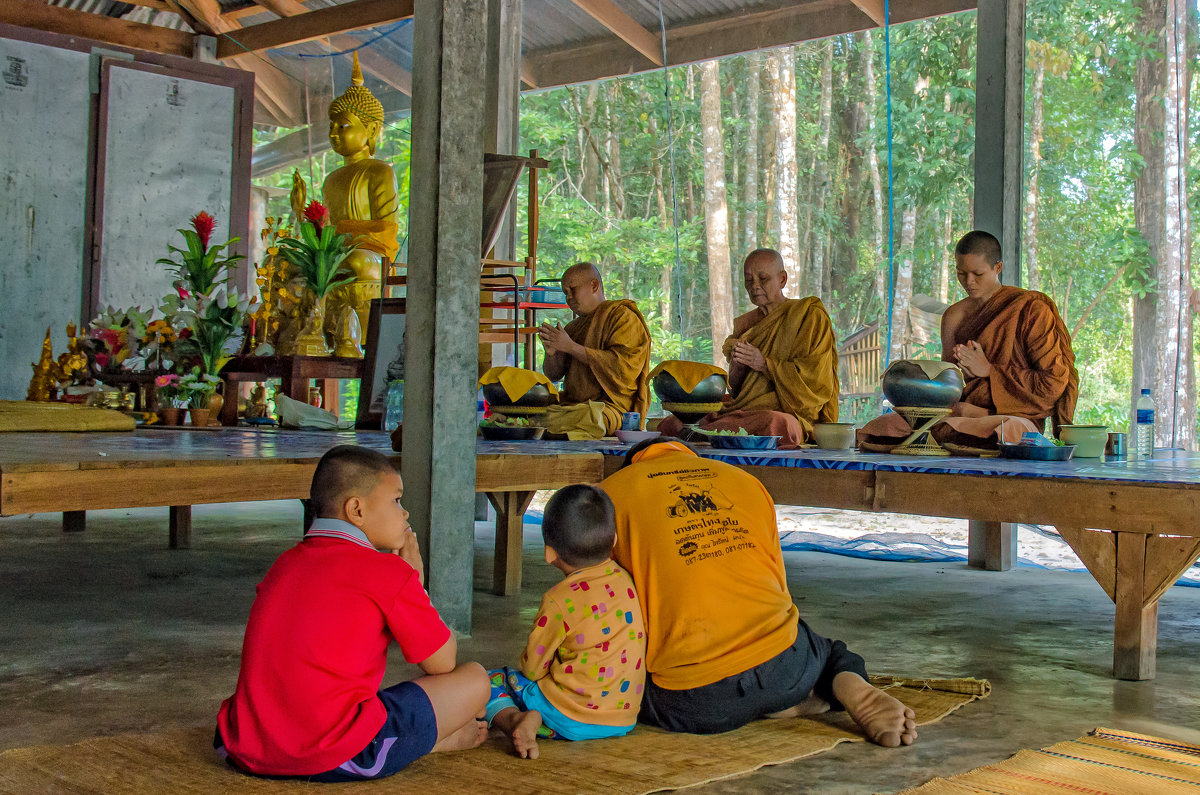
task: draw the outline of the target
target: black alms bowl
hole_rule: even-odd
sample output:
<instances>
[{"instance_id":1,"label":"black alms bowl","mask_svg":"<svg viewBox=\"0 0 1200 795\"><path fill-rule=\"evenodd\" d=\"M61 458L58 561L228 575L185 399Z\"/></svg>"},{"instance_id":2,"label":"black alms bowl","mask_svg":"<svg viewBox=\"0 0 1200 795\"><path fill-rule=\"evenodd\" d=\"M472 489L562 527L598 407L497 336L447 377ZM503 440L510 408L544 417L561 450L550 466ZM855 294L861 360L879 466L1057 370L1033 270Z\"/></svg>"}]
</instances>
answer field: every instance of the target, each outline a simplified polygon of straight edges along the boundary
<instances>
[{"instance_id":1,"label":"black alms bowl","mask_svg":"<svg viewBox=\"0 0 1200 795\"><path fill-rule=\"evenodd\" d=\"M542 384L536 384L515 402L511 402L502 384L495 382L483 385L483 395L486 402L492 406L517 406L534 408L549 406L553 401L553 397L547 387Z\"/></svg>"},{"instance_id":2,"label":"black alms bowl","mask_svg":"<svg viewBox=\"0 0 1200 795\"><path fill-rule=\"evenodd\" d=\"M713 374L699 382L690 393L685 391L670 373L664 371L657 374L652 381L652 387L662 403L719 403L726 392L727 383L725 375Z\"/></svg>"},{"instance_id":3,"label":"black alms bowl","mask_svg":"<svg viewBox=\"0 0 1200 795\"><path fill-rule=\"evenodd\" d=\"M912 360L897 360L892 363L885 372L882 379L882 391L892 406L909 407L948 408L958 401L964 388L962 372L956 366L949 366L934 378L929 378L921 366Z\"/></svg>"}]
</instances>

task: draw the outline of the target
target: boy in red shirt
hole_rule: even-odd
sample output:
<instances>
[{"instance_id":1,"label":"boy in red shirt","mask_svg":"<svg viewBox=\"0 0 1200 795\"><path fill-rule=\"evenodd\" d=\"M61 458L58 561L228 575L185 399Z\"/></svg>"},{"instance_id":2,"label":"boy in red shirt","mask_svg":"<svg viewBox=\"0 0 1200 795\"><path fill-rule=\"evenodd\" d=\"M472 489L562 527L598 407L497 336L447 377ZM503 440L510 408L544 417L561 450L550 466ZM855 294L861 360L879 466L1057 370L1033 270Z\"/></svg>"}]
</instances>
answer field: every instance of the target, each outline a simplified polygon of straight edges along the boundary
<instances>
[{"instance_id":1,"label":"boy in red shirt","mask_svg":"<svg viewBox=\"0 0 1200 795\"><path fill-rule=\"evenodd\" d=\"M426 753L474 748L486 738L487 725L482 719L490 690L487 674L479 663L456 664L457 644L423 589L423 562L405 511L399 501L404 489L401 478L384 455L365 448L342 444L325 453L314 472L310 498L316 518L302 541L279 557L259 585L246 630L236 692L220 706L214 748L236 768L256 775L326 781L373 779L391 775ZM388 645L395 640L407 661L418 664L426 676L381 690Z\"/></svg>"}]
</instances>

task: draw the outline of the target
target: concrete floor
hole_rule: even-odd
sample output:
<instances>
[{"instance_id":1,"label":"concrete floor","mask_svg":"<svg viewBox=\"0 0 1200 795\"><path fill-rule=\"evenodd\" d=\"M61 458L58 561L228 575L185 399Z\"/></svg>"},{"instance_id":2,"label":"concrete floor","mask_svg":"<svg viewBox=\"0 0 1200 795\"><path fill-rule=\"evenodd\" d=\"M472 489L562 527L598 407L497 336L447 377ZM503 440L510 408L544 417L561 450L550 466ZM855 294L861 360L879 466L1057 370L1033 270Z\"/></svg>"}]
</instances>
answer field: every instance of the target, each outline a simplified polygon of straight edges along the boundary
<instances>
[{"instance_id":1,"label":"concrete floor","mask_svg":"<svg viewBox=\"0 0 1200 795\"><path fill-rule=\"evenodd\" d=\"M987 677L994 685L993 695L923 729L917 746L892 751L862 744L843 745L823 755L695 790L699 792L888 792L1006 758L1017 750L1073 738L1101 725L1199 742L1200 589L1173 588L1160 603L1158 679L1134 684L1110 678L1113 606L1088 575L1025 569L1002 573L973 572L960 565L879 563L812 553L788 553L789 584L802 614L818 631L842 639L865 656L872 671L910 675ZM235 686L244 623L258 580L275 557L296 541L301 514L297 502L197 507L192 551L166 550L166 510L94 512L83 535L63 535L56 515L0 519L0 749L38 743L66 743L98 735L211 724L219 703ZM476 591L474 635L460 644L460 657L493 666L516 661L541 594L558 573L540 561L540 532L532 526L526 532L526 586L519 598L503 598ZM476 584L481 589L491 571L490 531L478 525ZM389 671L389 683L414 671L396 659Z\"/></svg>"}]
</instances>

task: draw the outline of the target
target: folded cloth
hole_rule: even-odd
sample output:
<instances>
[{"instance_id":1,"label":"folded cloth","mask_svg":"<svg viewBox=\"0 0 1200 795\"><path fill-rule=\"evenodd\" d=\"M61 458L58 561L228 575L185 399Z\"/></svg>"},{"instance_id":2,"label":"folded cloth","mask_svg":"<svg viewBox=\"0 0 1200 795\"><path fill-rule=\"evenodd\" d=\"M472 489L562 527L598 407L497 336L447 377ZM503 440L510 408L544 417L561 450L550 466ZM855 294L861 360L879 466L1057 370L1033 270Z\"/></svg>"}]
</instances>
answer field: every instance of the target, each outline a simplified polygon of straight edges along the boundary
<instances>
[{"instance_id":1,"label":"folded cloth","mask_svg":"<svg viewBox=\"0 0 1200 795\"><path fill-rule=\"evenodd\" d=\"M1036 430L1034 424L1025 418L1000 415L979 414L983 410L969 404L960 404L955 405L953 414L934 425L930 432L933 438L940 444L950 443L959 447L984 451L994 451L998 449L998 442L1019 443L1024 433ZM873 449L898 446L914 431L912 427L900 414L889 412L868 422L856 433L859 443L866 443Z\"/></svg>"},{"instance_id":2,"label":"folded cloth","mask_svg":"<svg viewBox=\"0 0 1200 795\"><path fill-rule=\"evenodd\" d=\"M280 394L275 396L275 404L281 420L281 427L305 429L340 430L353 428L354 421L349 419L339 420L337 416L327 411L293 399L284 395Z\"/></svg>"},{"instance_id":3,"label":"folded cloth","mask_svg":"<svg viewBox=\"0 0 1200 795\"><path fill-rule=\"evenodd\" d=\"M700 362L681 360L668 360L659 363L649 374L648 378L652 379L661 372L665 372L671 375L685 392L690 392L703 380L715 374L727 377L728 373L723 369L714 365Z\"/></svg>"},{"instance_id":4,"label":"folded cloth","mask_svg":"<svg viewBox=\"0 0 1200 795\"><path fill-rule=\"evenodd\" d=\"M558 391L554 384L542 372L509 366L499 366L491 368L480 377L478 383L480 387L493 383L500 383L504 389L510 401L515 402L521 398L534 386L540 384L548 388L552 396L557 396Z\"/></svg>"},{"instance_id":5,"label":"folded cloth","mask_svg":"<svg viewBox=\"0 0 1200 795\"><path fill-rule=\"evenodd\" d=\"M0 432L93 432L134 431L135 423L134 418L115 410L83 406L75 404L25 401L0 401Z\"/></svg>"},{"instance_id":6,"label":"folded cloth","mask_svg":"<svg viewBox=\"0 0 1200 795\"><path fill-rule=\"evenodd\" d=\"M604 437L607 429L604 413L605 404L599 401L590 401L582 403L547 407L546 426L549 433L566 435L568 439L573 441L599 439Z\"/></svg>"}]
</instances>

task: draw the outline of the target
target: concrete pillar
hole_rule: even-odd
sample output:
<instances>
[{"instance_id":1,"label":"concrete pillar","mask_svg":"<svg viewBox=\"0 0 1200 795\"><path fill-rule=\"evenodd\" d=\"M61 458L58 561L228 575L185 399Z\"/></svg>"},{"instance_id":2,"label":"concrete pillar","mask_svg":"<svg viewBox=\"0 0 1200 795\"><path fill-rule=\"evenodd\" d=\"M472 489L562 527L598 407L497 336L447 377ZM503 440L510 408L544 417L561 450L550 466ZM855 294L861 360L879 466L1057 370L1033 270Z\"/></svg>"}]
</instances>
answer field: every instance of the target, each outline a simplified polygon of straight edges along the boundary
<instances>
[{"instance_id":1,"label":"concrete pillar","mask_svg":"<svg viewBox=\"0 0 1200 795\"><path fill-rule=\"evenodd\" d=\"M1022 234L1025 31L1026 0L979 0L977 15L977 50L974 227L995 234L1001 243L1004 265L1002 283L1019 286L1021 277L1021 250Z\"/></svg>"},{"instance_id":2,"label":"concrete pillar","mask_svg":"<svg viewBox=\"0 0 1200 795\"><path fill-rule=\"evenodd\" d=\"M489 42L487 62L487 90L485 118L484 151L502 154L526 154L520 150L519 119L521 52L521 28L523 0L493 0L489 4ZM512 260L516 254L516 216L514 201L502 224L495 246L497 258Z\"/></svg>"},{"instance_id":3,"label":"concrete pillar","mask_svg":"<svg viewBox=\"0 0 1200 795\"><path fill-rule=\"evenodd\" d=\"M406 504L423 553L430 596L446 622L456 630L469 633L472 601L476 414L478 283L482 214L484 84L484 60L479 57L487 45L488 6L475 0L416 0L414 38L412 153L406 351L405 431L402 463Z\"/></svg>"}]
</instances>

